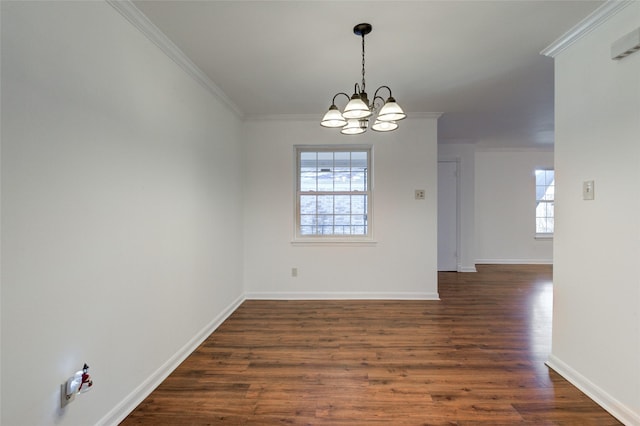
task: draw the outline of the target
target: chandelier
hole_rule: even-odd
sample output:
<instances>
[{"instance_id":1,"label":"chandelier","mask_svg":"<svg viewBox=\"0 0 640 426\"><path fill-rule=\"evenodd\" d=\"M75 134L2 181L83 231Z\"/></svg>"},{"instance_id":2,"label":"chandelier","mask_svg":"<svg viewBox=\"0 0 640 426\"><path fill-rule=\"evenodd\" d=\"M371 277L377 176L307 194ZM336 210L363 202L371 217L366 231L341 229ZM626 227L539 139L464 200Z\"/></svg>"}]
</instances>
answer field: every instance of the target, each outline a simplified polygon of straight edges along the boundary
<instances>
[{"instance_id":1,"label":"chandelier","mask_svg":"<svg viewBox=\"0 0 640 426\"><path fill-rule=\"evenodd\" d=\"M397 121L404 119L406 115L392 96L391 89L387 86L381 86L374 92L374 96L370 105L366 91L365 76L365 35L372 31L372 24L362 23L355 26L353 30L354 34L362 37L362 81L360 86L355 82L354 93L350 98L345 92L340 92L334 95L331 106L323 118L320 124L325 127L332 128L342 128L341 133L349 135L361 134L367 130L370 118L377 114L371 127L374 131L385 132L392 131L398 128ZM335 104L336 97L343 95L349 100L342 113ZM378 95L381 90L390 92L387 100Z\"/></svg>"}]
</instances>

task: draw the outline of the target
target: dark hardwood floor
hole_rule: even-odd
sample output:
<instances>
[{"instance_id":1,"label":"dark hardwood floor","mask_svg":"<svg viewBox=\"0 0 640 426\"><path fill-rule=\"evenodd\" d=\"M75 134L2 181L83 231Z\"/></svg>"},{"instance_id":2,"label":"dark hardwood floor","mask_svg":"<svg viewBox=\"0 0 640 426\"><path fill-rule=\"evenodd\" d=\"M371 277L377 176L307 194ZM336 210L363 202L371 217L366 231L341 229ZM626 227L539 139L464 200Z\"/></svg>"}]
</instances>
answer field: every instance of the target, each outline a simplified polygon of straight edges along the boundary
<instances>
[{"instance_id":1,"label":"dark hardwood floor","mask_svg":"<svg viewBox=\"0 0 640 426\"><path fill-rule=\"evenodd\" d=\"M201 425L210 424L249 425L301 424L318 425L419 425L424 424L473 425L619 425L614 418L544 364L550 352L552 299L551 266L541 265L518 266L478 265L479 273L439 273L440 301L246 301L173 373L125 419L122 425Z\"/></svg>"}]
</instances>

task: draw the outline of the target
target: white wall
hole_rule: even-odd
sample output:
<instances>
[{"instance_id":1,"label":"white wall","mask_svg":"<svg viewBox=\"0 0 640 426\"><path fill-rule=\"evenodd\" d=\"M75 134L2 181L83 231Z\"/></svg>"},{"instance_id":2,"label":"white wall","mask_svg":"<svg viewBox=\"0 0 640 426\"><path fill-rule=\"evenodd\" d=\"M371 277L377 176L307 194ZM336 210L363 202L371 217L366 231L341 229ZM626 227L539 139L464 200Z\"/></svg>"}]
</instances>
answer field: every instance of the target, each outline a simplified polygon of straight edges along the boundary
<instances>
[{"instance_id":1,"label":"white wall","mask_svg":"<svg viewBox=\"0 0 640 426\"><path fill-rule=\"evenodd\" d=\"M203 337L242 295L242 194L239 140L240 121L105 2L2 2L2 425L86 425L115 420L130 407L121 405L141 395L154 377L191 350L198 337ZM60 385L87 361L95 382L94 389L60 410Z\"/></svg>"},{"instance_id":2,"label":"white wall","mask_svg":"<svg viewBox=\"0 0 640 426\"><path fill-rule=\"evenodd\" d=\"M475 153L475 247L476 263L552 263L553 255L552 239L535 239L535 168L554 168L554 155L552 151L518 150L481 150L477 149Z\"/></svg>"},{"instance_id":3,"label":"white wall","mask_svg":"<svg viewBox=\"0 0 640 426\"><path fill-rule=\"evenodd\" d=\"M556 56L556 146L555 157L557 174L556 231L554 243L554 304L552 353L549 364L581 388L627 424L640 424L640 274L637 267L640 256L640 91L640 52L619 61L610 60L610 48L612 43L640 26L640 2L634 2ZM582 182L595 179L595 200L589 201L582 200Z\"/></svg>"},{"instance_id":4,"label":"white wall","mask_svg":"<svg viewBox=\"0 0 640 426\"><path fill-rule=\"evenodd\" d=\"M458 228L459 240L458 272L476 272L475 263L475 148L474 144L466 143L440 143L438 146L438 161L457 161L459 167L458 172L459 230Z\"/></svg>"},{"instance_id":5,"label":"white wall","mask_svg":"<svg viewBox=\"0 0 640 426\"><path fill-rule=\"evenodd\" d=\"M392 133L382 134L371 131L359 136L344 136L335 130L322 128L316 120L253 121L245 124L245 162L246 172L244 285L247 297L304 298L344 297L437 298L437 222L436 218L437 188L437 151L436 142L437 122L435 118L409 118L401 122L400 128ZM375 245L357 246L308 246L292 245L294 226L294 186L295 168L293 146L297 144L350 144L355 143L374 144L373 213ZM426 200L414 200L414 189L426 189ZM294 278L290 274L293 267L298 268L298 276Z\"/></svg>"}]
</instances>

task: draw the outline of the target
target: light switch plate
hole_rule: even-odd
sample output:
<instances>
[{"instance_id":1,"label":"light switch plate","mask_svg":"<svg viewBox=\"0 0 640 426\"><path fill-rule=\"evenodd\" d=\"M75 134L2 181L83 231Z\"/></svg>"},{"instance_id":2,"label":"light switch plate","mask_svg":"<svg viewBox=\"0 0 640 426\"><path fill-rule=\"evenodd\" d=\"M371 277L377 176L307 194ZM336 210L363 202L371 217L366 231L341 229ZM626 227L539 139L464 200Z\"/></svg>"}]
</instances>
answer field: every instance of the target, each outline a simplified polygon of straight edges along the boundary
<instances>
[{"instance_id":1,"label":"light switch plate","mask_svg":"<svg viewBox=\"0 0 640 426\"><path fill-rule=\"evenodd\" d=\"M583 200L594 200L594 183L593 179L588 181L584 181L583 184Z\"/></svg>"}]
</instances>

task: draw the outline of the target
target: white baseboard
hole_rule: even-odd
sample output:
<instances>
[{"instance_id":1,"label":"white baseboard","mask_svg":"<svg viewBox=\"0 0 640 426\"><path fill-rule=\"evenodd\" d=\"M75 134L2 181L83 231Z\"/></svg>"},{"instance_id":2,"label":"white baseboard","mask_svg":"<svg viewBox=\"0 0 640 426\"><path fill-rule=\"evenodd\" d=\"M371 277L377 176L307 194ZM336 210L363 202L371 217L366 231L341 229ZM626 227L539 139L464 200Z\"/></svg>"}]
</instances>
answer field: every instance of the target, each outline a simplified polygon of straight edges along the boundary
<instances>
[{"instance_id":1,"label":"white baseboard","mask_svg":"<svg viewBox=\"0 0 640 426\"><path fill-rule=\"evenodd\" d=\"M477 259L474 264L546 264L553 265L553 259Z\"/></svg>"},{"instance_id":2,"label":"white baseboard","mask_svg":"<svg viewBox=\"0 0 640 426\"><path fill-rule=\"evenodd\" d=\"M637 413L613 397L562 361L553 355L550 355L546 365L555 371L584 393L595 402L625 425L640 425L640 413Z\"/></svg>"},{"instance_id":3,"label":"white baseboard","mask_svg":"<svg viewBox=\"0 0 640 426\"><path fill-rule=\"evenodd\" d=\"M212 333L240 306L245 299L244 294L234 301L199 332L158 369L101 419L97 423L97 425L118 425L129 414L159 385Z\"/></svg>"},{"instance_id":4,"label":"white baseboard","mask_svg":"<svg viewBox=\"0 0 640 426\"><path fill-rule=\"evenodd\" d=\"M459 265L458 268L457 272L467 273L468 272L477 272L475 265L469 266L463 266Z\"/></svg>"},{"instance_id":5,"label":"white baseboard","mask_svg":"<svg viewBox=\"0 0 640 426\"><path fill-rule=\"evenodd\" d=\"M400 292L396 293L392 292L250 292L245 294L246 299L263 300L346 300L350 299L363 300L440 300L438 292Z\"/></svg>"}]
</instances>

